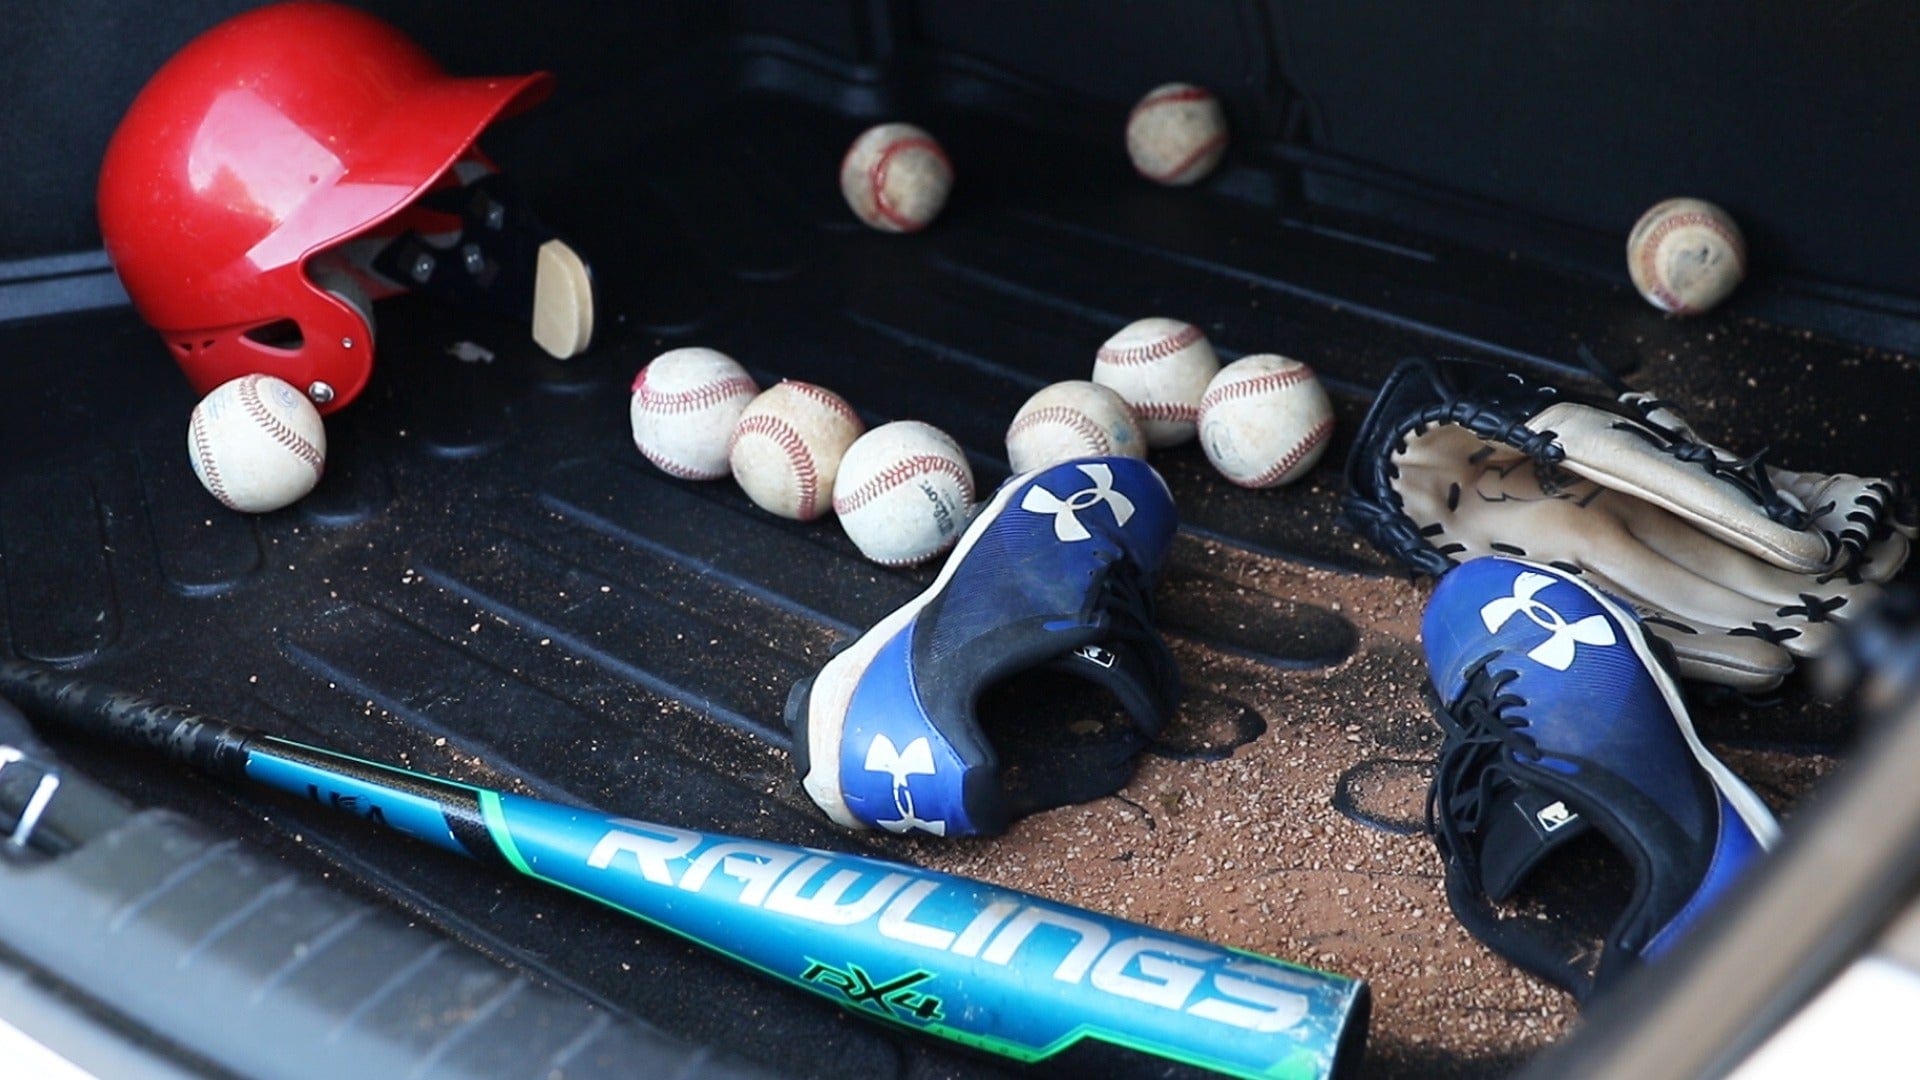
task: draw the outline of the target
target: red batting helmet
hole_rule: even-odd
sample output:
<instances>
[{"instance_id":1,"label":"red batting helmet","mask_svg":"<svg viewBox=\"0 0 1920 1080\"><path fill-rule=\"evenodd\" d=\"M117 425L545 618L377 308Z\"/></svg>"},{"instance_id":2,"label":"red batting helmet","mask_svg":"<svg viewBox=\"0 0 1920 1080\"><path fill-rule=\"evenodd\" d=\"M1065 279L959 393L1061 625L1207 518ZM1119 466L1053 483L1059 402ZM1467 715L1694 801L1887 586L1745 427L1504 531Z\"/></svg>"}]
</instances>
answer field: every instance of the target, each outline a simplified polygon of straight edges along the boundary
<instances>
[{"instance_id":1,"label":"red batting helmet","mask_svg":"<svg viewBox=\"0 0 1920 1080\"><path fill-rule=\"evenodd\" d=\"M315 254L374 230L428 190L493 120L536 104L551 91L546 73L504 78L454 78L395 28L369 15L327 2L274 4L230 19L199 36L168 61L137 96L108 145L99 184L98 205L103 242L137 310L162 336L198 393L245 374L268 373L307 390L324 412L342 407L360 391L371 372L374 345L365 300L351 285L316 283L307 265Z\"/></svg>"}]
</instances>

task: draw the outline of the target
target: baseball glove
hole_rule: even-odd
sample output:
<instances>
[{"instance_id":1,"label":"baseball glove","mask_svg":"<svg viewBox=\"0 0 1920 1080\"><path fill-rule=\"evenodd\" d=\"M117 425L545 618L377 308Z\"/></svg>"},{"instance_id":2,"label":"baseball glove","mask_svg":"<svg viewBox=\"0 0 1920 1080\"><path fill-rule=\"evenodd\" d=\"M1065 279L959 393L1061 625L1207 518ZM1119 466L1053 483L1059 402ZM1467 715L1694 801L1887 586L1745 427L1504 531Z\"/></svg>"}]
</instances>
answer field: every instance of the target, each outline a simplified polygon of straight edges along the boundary
<instances>
[{"instance_id":1,"label":"baseball glove","mask_svg":"<svg viewBox=\"0 0 1920 1080\"><path fill-rule=\"evenodd\" d=\"M1347 521L1377 547L1422 573L1438 576L1466 558L1498 554L1529 558L1581 574L1630 605L1675 650L1683 676L1752 693L1776 688L1798 661L1832 649L1839 622L1867 604L1905 561L1915 529L1914 505L1898 482L1850 475L1789 471L1705 442L1667 402L1623 388L1617 400L1587 400L1480 363L1409 359L1390 376L1364 422L1348 462Z\"/></svg>"}]
</instances>

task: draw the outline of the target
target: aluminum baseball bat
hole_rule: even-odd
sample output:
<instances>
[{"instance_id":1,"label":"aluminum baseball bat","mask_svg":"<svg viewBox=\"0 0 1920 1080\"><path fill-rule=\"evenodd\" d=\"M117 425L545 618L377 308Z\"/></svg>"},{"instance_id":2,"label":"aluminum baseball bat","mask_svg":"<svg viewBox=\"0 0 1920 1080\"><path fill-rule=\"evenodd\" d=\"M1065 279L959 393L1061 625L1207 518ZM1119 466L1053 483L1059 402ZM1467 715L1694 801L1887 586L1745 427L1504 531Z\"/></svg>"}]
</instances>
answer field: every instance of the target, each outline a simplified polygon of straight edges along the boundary
<instances>
[{"instance_id":1,"label":"aluminum baseball bat","mask_svg":"<svg viewBox=\"0 0 1920 1080\"><path fill-rule=\"evenodd\" d=\"M1167 932L998 886L880 859L648 823L441 779L286 739L32 665L0 661L0 692L23 710L74 731L137 745L227 780L251 782L325 804L449 851L582 895L868 1017L1024 1062L1064 1066L1098 1044L1241 1077L1314 1078L1347 1075L1359 1065L1371 1001L1365 982Z\"/></svg>"}]
</instances>

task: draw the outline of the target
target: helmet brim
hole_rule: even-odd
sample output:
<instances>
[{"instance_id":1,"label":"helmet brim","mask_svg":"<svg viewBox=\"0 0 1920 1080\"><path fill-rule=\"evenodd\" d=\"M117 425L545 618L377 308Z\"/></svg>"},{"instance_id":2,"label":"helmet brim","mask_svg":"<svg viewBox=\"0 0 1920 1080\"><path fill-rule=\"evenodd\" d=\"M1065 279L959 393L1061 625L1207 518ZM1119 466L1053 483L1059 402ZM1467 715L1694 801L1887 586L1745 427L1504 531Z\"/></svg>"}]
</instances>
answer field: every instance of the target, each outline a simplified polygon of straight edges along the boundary
<instances>
[{"instance_id":1,"label":"helmet brim","mask_svg":"<svg viewBox=\"0 0 1920 1080\"><path fill-rule=\"evenodd\" d=\"M553 77L546 72L516 77L447 78L418 86L343 146L339 174L304 201L283 223L248 252L248 260L261 270L298 263L316 253L373 229L423 195L442 174L460 160L483 132L496 121L522 112L544 101L552 93Z\"/></svg>"}]
</instances>

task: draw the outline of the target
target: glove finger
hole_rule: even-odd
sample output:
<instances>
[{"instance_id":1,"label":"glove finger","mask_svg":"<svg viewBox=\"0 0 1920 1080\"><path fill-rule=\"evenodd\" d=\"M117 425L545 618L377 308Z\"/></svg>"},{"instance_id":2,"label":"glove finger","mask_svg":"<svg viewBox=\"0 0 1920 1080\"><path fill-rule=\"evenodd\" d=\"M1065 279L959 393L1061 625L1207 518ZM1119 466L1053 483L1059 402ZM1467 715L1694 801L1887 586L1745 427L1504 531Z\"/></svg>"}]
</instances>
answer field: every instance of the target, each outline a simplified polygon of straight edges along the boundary
<instances>
[{"instance_id":1,"label":"glove finger","mask_svg":"<svg viewBox=\"0 0 1920 1080\"><path fill-rule=\"evenodd\" d=\"M1503 488L1480 515L1457 514L1447 539L1461 548L1464 557L1492 553L1514 555L1595 573L1644 614L1655 611L1681 624L1719 631L1778 621L1781 606L1798 602L1795 592L1780 586L1767 599L1757 599L1718 581L1719 570L1735 561L1757 564L1758 560L1716 543L1663 511L1614 492L1581 501L1534 496ZM1659 533L1663 519L1672 538L1658 546L1636 535L1636 528ZM1676 562L1663 548L1679 550L1689 562ZM1510 482L1513 476L1532 477L1531 470L1517 470L1501 482ZM1488 481L1484 476L1473 488L1484 494ZM1793 577L1794 583L1805 584L1812 579Z\"/></svg>"},{"instance_id":2,"label":"glove finger","mask_svg":"<svg viewBox=\"0 0 1920 1080\"><path fill-rule=\"evenodd\" d=\"M1763 693L1776 689L1793 670L1794 660L1785 649L1756 637L1732 636L1717 632L1702 632L1649 620L1643 622L1649 632L1669 644L1673 650L1681 676L1686 679L1726 686L1747 693Z\"/></svg>"},{"instance_id":3,"label":"glove finger","mask_svg":"<svg viewBox=\"0 0 1920 1080\"><path fill-rule=\"evenodd\" d=\"M1709 452L1699 444L1665 447L1664 436L1604 411L1565 401L1547 408L1527 422L1534 429L1553 432L1565 455L1558 467L1627 497L1658 506L1729 546L1786 569L1812 573L1826 572L1833 564L1834 542L1818 531L1796 527L1775 518L1792 507L1779 493L1763 491L1759 482L1739 469L1711 466L1696 458Z\"/></svg>"},{"instance_id":4,"label":"glove finger","mask_svg":"<svg viewBox=\"0 0 1920 1080\"><path fill-rule=\"evenodd\" d=\"M1790 585L1810 585L1812 578L1787 574L1715 541L1654 506L1625 500L1615 511L1620 516L1616 529L1587 528L1581 535L1583 550L1581 561L1620 586L1636 601L1687 623L1724 629L1776 618L1779 608L1798 599ZM1763 570L1784 574L1786 581L1766 578ZM1768 594L1753 596L1747 589Z\"/></svg>"},{"instance_id":5,"label":"glove finger","mask_svg":"<svg viewBox=\"0 0 1920 1080\"><path fill-rule=\"evenodd\" d=\"M1591 565L1597 579L1608 580L1650 625L1669 624L1677 631L1696 630L1702 638L1758 641L1785 655L1816 656L1834 647L1836 626L1822 620L1827 609L1821 598L1810 594L1804 604L1797 599L1788 605L1771 606L1668 560L1652 547L1628 547L1598 555ZM1727 655L1731 662L1747 662L1766 653L1749 645L1695 642L1693 650L1711 649ZM1807 612L1821 613L1819 619L1808 619ZM1725 552L1726 559L1734 559L1735 553Z\"/></svg>"},{"instance_id":6,"label":"glove finger","mask_svg":"<svg viewBox=\"0 0 1920 1080\"><path fill-rule=\"evenodd\" d=\"M1807 658L1826 655L1838 645L1840 630L1835 622L1806 619L1804 612L1821 610L1818 597L1809 596L1805 607L1782 607L1769 614L1747 611L1752 617L1741 623L1733 606L1710 607L1694 610L1676 606L1678 610L1663 611L1658 609L1642 618L1650 625L1668 625L1677 631L1695 630L1705 639L1722 639L1710 644L1695 644L1695 650L1714 648L1738 658L1776 654ZM1670 602L1672 596L1662 595L1661 602Z\"/></svg>"},{"instance_id":7,"label":"glove finger","mask_svg":"<svg viewBox=\"0 0 1920 1080\"><path fill-rule=\"evenodd\" d=\"M1869 546L1855 569L1864 580L1875 583L1885 583L1898 573L1909 557L1911 548L1910 536L1897 527L1880 540Z\"/></svg>"},{"instance_id":8,"label":"glove finger","mask_svg":"<svg viewBox=\"0 0 1920 1080\"><path fill-rule=\"evenodd\" d=\"M1828 654L1837 646L1839 627L1826 619L1835 600L1840 607L1853 607L1860 587L1847 587L1847 597L1820 596L1810 593L1774 608L1672 562L1663 568L1649 559L1630 561L1629 580L1654 583L1628 586L1617 583L1618 573L1599 566L1590 576L1602 587L1613 591L1640 613L1645 626L1672 644L1685 677L1729 686L1748 692L1759 692L1776 687L1793 668L1796 657L1807 658ZM1746 558L1723 548L1719 555L1724 565L1736 565ZM1798 581L1810 589L1824 589L1808 577ZM1657 557L1659 550L1649 546L1648 551Z\"/></svg>"},{"instance_id":9,"label":"glove finger","mask_svg":"<svg viewBox=\"0 0 1920 1080\"><path fill-rule=\"evenodd\" d=\"M1841 473L1833 474L1804 473L1769 467L1768 474L1776 488L1807 512L1811 528L1830 537L1845 555L1857 555L1868 548L1878 536L1896 524L1895 506L1897 497L1894 486L1881 479Z\"/></svg>"},{"instance_id":10,"label":"glove finger","mask_svg":"<svg viewBox=\"0 0 1920 1080\"><path fill-rule=\"evenodd\" d=\"M1841 632L1836 624L1828 622L1796 622L1789 624L1778 623L1764 624L1750 628L1733 628L1729 633L1772 636L1793 655L1803 658L1811 658L1829 654L1838 644Z\"/></svg>"},{"instance_id":11,"label":"glove finger","mask_svg":"<svg viewBox=\"0 0 1920 1080\"><path fill-rule=\"evenodd\" d=\"M1594 584L1623 601L1639 615L1646 630L1671 646L1683 678L1728 686L1751 694L1776 688L1795 667L1791 654L1780 644L1764 636L1730 633L1726 627L1700 624L1684 620L1639 596L1602 573L1589 571L1584 575Z\"/></svg>"},{"instance_id":12,"label":"glove finger","mask_svg":"<svg viewBox=\"0 0 1920 1080\"><path fill-rule=\"evenodd\" d=\"M1829 620L1848 618L1878 594L1874 584L1789 572L1720 545L1670 514L1642 503L1621 510L1628 529L1639 540L1686 571L1750 598L1751 606L1695 612L1696 618L1744 633L1771 633L1782 630L1801 631L1786 647L1799 655L1818 655L1834 645L1833 633L1824 628Z\"/></svg>"}]
</instances>

